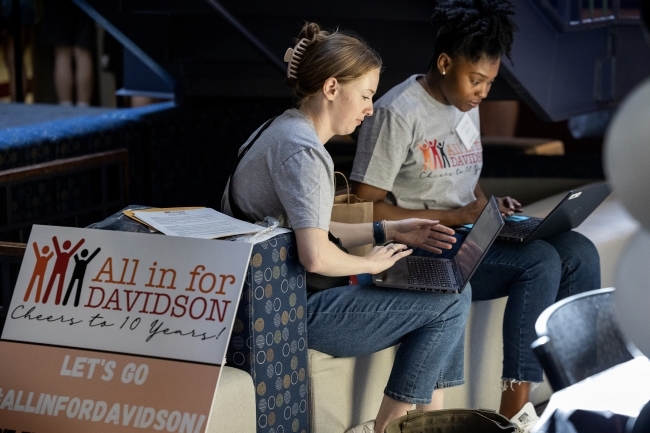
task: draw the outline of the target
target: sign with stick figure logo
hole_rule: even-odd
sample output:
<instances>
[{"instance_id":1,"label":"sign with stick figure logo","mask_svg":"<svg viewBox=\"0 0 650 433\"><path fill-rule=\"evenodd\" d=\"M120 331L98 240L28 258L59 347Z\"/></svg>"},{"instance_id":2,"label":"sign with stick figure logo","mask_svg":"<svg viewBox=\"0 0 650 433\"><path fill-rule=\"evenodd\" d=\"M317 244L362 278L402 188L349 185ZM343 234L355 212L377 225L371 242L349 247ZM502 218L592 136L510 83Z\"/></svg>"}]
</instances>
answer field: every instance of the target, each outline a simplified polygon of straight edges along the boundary
<instances>
[{"instance_id":1,"label":"sign with stick figure logo","mask_svg":"<svg viewBox=\"0 0 650 433\"><path fill-rule=\"evenodd\" d=\"M211 405L230 335L252 248L250 243L35 225L32 230L0 342L0 430L40 432L124 432L161 431L201 433L207 428Z\"/></svg>"}]
</instances>

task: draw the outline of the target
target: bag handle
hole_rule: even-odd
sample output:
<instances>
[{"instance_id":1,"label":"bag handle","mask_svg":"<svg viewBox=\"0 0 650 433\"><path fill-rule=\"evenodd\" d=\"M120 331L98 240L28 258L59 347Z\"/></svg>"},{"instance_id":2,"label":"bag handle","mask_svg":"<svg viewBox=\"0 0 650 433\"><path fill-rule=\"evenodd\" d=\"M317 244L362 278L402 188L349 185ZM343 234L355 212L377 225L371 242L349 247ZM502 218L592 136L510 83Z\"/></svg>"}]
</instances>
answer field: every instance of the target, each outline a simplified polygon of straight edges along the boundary
<instances>
[{"instance_id":1,"label":"bag handle","mask_svg":"<svg viewBox=\"0 0 650 433\"><path fill-rule=\"evenodd\" d=\"M391 425L396 422L402 432L402 426L408 425L409 421L413 421L421 417L443 417L450 414L457 413L472 413L481 417L494 424L494 427L500 430L509 431L515 431L515 426L506 418L504 416L493 410L481 409L449 409L425 411L421 409L415 409L407 411L407 415L401 417L391 422ZM492 417L486 415L488 414L492 416Z\"/></svg>"},{"instance_id":2,"label":"bag handle","mask_svg":"<svg viewBox=\"0 0 650 433\"><path fill-rule=\"evenodd\" d=\"M350 202L350 197L351 193L350 188L347 177L346 177L344 173L335 170L334 175L334 190L336 194L336 176L337 174L341 176L342 176L345 181L346 185L346 189L347 203L349 206Z\"/></svg>"}]
</instances>

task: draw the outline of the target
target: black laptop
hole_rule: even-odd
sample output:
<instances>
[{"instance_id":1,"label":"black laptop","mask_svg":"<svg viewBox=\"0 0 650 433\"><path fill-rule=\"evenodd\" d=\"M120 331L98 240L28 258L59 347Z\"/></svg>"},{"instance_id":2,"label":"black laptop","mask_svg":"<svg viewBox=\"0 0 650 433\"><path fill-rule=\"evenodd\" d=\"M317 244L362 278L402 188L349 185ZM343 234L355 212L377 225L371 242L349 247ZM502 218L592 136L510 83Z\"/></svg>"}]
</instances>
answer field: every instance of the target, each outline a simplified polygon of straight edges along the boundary
<instances>
[{"instance_id":1,"label":"black laptop","mask_svg":"<svg viewBox=\"0 0 650 433\"><path fill-rule=\"evenodd\" d=\"M467 235L463 243L453 258L449 259L430 257L419 257L410 255L399 260L390 268L381 273L373 275L374 285L413 290L443 293L461 293L466 286L502 227L504 222L495 199L491 197L473 227Z\"/></svg>"},{"instance_id":2,"label":"black laptop","mask_svg":"<svg viewBox=\"0 0 650 433\"><path fill-rule=\"evenodd\" d=\"M563 199L545 218L527 217L516 215L511 218L507 218L504 226L499 234L497 239L525 243L537 239L546 238L577 227L601 204L610 193L611 189L606 182L601 182L570 191Z\"/></svg>"}]
</instances>

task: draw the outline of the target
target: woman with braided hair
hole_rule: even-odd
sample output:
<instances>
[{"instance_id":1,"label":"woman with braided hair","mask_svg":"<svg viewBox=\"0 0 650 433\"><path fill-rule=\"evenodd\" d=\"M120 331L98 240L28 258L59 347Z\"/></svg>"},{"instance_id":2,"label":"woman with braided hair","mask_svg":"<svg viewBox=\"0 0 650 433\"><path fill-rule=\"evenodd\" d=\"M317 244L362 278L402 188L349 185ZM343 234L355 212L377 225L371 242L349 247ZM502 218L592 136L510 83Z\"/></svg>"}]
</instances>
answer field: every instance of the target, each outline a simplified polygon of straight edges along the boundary
<instances>
[{"instance_id":1,"label":"woman with braided hair","mask_svg":"<svg viewBox=\"0 0 650 433\"><path fill-rule=\"evenodd\" d=\"M498 72L502 55L510 58L515 25L512 20L513 6L508 0L439 0L432 18L438 29L433 58L425 75L412 76L383 95L374 105L375 115L365 120L360 130L351 178L356 183L356 195L374 202L374 218L390 220L413 217L436 219L449 228L474 223L487 201L478 181L483 164L478 105L486 98ZM503 325L504 355L500 412L528 431L537 419L533 406L528 402L531 383L543 381L543 371L530 347L536 336L534 326L540 312L561 298L600 287L600 267L598 254L593 244L574 230L556 236L523 244L496 240L471 280L473 300L487 300L508 296ZM522 209L518 201L510 197L497 198L503 216L508 217ZM449 256L454 254L455 249L444 253ZM427 154L425 143L430 143ZM446 158L434 158L445 154Z\"/></svg>"},{"instance_id":2,"label":"woman with braided hair","mask_svg":"<svg viewBox=\"0 0 650 433\"><path fill-rule=\"evenodd\" d=\"M406 245L434 252L452 248L454 231L431 220L412 218L406 220L360 224L330 223L334 194L334 163L323 145L334 135L350 134L373 111L372 100L377 88L381 66L380 57L360 39L340 31L332 32L322 31L317 24L307 22L300 32L297 44L284 55L288 64L287 83L293 87L299 104L258 129L240 151L241 158L235 168L222 200L222 211L236 217L256 221L270 215L295 232L299 260L307 271L307 319L309 347L337 357L363 356L400 343L375 422L352 431L361 432L374 428L381 433L390 421L405 414L415 403L424 409L441 409L437 388L463 384L463 345L465 324L471 297L468 290L457 296L374 287L368 274L379 273L412 252ZM374 242L378 244L364 257L348 255L334 243L339 237L345 248ZM322 281L324 277L344 277L324 291L312 281ZM350 426L332 426L332 431L346 428ZM351 274L358 281L349 284Z\"/></svg>"}]
</instances>

